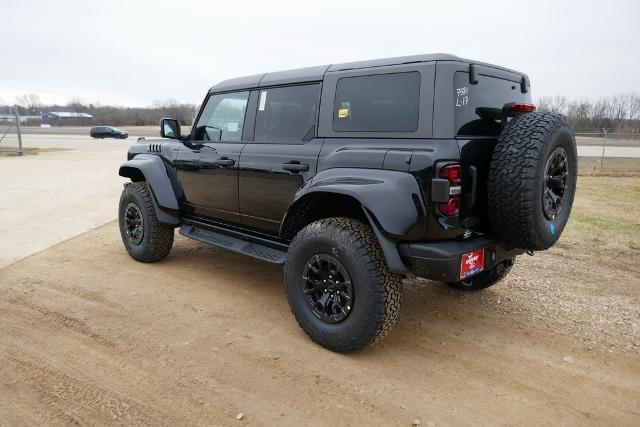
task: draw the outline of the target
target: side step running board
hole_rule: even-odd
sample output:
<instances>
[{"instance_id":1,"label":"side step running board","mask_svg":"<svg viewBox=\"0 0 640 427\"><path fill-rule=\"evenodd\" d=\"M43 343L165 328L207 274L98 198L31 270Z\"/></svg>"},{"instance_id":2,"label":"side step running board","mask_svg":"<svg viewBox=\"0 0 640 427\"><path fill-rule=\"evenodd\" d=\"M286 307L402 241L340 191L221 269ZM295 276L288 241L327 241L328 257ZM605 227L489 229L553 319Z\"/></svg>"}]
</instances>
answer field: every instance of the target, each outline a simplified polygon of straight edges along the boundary
<instances>
[{"instance_id":1,"label":"side step running board","mask_svg":"<svg viewBox=\"0 0 640 427\"><path fill-rule=\"evenodd\" d=\"M243 239L218 232L194 226L194 225L187 224L180 227L180 234L211 245L220 247L253 257L268 262L278 264L284 264L286 257L286 251L274 248L255 242L250 241L249 238Z\"/></svg>"}]
</instances>

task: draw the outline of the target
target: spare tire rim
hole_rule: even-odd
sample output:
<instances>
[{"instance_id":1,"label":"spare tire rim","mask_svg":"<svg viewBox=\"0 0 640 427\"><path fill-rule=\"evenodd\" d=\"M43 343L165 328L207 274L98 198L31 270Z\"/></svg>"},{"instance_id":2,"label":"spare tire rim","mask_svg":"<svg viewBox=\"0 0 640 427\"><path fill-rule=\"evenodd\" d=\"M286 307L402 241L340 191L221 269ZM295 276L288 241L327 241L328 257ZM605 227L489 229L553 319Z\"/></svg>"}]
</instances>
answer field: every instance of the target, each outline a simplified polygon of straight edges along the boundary
<instances>
[{"instance_id":1,"label":"spare tire rim","mask_svg":"<svg viewBox=\"0 0 640 427\"><path fill-rule=\"evenodd\" d=\"M136 204L130 202L125 209L125 219L124 217L126 235L130 242L134 244L134 245L138 245L142 242L144 235L143 218L142 213Z\"/></svg>"},{"instance_id":2,"label":"spare tire rim","mask_svg":"<svg viewBox=\"0 0 640 427\"><path fill-rule=\"evenodd\" d=\"M339 260L329 254L316 254L307 261L302 272L302 289L307 304L319 319L328 323L337 323L342 321L348 316L352 309L353 297L353 286L349 273Z\"/></svg>"},{"instance_id":3,"label":"spare tire rim","mask_svg":"<svg viewBox=\"0 0 640 427\"><path fill-rule=\"evenodd\" d=\"M542 200L543 211L547 219L554 220L562 209L568 175L568 159L567 154L564 148L558 147L552 152L547 161L545 169L545 175L544 190Z\"/></svg>"}]
</instances>

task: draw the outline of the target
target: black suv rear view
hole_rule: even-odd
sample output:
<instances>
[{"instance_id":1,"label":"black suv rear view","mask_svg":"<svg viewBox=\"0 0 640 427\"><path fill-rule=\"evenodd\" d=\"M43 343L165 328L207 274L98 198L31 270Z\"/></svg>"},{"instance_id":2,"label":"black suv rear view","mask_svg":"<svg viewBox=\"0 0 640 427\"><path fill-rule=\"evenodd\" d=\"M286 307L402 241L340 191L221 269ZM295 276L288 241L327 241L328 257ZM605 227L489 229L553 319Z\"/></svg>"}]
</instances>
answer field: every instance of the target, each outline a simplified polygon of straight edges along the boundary
<instances>
[{"instance_id":1,"label":"black suv rear view","mask_svg":"<svg viewBox=\"0 0 640 427\"><path fill-rule=\"evenodd\" d=\"M128 161L121 166L119 174L132 180L125 185L119 206L120 229L124 245L132 258L147 263L165 258L172 247L175 227L185 236L284 266L285 287L293 315L307 334L324 347L341 352L355 351L382 339L398 318L403 278L411 274L446 283L458 289L479 290L497 283L508 273L518 254L549 248L557 241L570 215L576 183L577 160L574 136L562 115L534 112L528 76L508 69L443 54L434 54L330 65L250 76L224 81L211 88L189 133L184 136L176 119L162 119L160 140L144 140L130 148Z\"/></svg>"}]
</instances>

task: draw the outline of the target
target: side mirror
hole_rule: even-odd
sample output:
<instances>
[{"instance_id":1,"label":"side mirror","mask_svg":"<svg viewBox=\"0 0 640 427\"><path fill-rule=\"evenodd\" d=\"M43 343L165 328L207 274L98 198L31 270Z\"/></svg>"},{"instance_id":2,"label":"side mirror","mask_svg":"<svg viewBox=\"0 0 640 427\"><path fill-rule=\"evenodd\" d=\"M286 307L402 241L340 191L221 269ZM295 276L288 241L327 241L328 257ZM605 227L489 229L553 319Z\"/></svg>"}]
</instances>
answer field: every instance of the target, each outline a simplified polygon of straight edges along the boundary
<instances>
[{"instance_id":1,"label":"side mirror","mask_svg":"<svg viewBox=\"0 0 640 427\"><path fill-rule=\"evenodd\" d=\"M162 138L181 139L181 129L178 120L169 118L162 118L160 124L160 134Z\"/></svg>"}]
</instances>

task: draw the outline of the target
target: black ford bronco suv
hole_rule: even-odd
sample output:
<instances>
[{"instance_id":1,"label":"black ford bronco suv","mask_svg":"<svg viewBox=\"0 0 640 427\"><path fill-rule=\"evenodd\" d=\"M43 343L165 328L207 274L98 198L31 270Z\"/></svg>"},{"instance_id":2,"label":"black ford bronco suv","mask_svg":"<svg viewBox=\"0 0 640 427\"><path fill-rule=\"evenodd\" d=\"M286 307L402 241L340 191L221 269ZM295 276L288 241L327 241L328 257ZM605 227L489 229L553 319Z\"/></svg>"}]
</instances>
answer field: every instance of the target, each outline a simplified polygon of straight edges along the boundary
<instances>
[{"instance_id":1,"label":"black ford bronco suv","mask_svg":"<svg viewBox=\"0 0 640 427\"><path fill-rule=\"evenodd\" d=\"M549 248L557 241L567 222L575 193L577 170L575 138L563 115L534 112L527 75L504 68L441 53L313 67L226 80L210 89L189 134L184 136L176 119L161 120L161 139L143 140L129 148L128 161L120 167L119 175L130 178L120 198L119 219L121 236L128 253L137 261L152 262L165 258L172 247L176 226L181 235L284 266L284 284L291 309L302 329L318 344L338 352L354 351L381 340L397 320L401 299L403 277L412 274L465 290L479 290L497 283L509 272L517 255Z\"/></svg>"}]
</instances>

